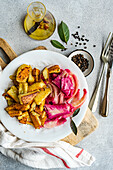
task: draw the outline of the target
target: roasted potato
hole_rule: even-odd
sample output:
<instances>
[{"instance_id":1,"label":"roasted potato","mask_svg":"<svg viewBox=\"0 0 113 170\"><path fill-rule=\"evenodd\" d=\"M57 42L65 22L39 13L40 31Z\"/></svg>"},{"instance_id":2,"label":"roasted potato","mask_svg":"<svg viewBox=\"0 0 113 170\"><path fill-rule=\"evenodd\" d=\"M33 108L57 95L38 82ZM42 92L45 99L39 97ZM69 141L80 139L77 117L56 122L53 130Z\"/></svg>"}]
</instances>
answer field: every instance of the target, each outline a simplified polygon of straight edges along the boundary
<instances>
[{"instance_id":1,"label":"roasted potato","mask_svg":"<svg viewBox=\"0 0 113 170\"><path fill-rule=\"evenodd\" d=\"M28 92L30 92L41 89L42 88L45 86L46 86L44 82L43 81L43 80L40 81L35 83L28 87Z\"/></svg>"},{"instance_id":2,"label":"roasted potato","mask_svg":"<svg viewBox=\"0 0 113 170\"><path fill-rule=\"evenodd\" d=\"M39 117L41 116L36 113L37 112L32 111L30 114L30 116L32 120L34 126L37 130L37 128L40 129L41 123L41 121Z\"/></svg>"},{"instance_id":3,"label":"roasted potato","mask_svg":"<svg viewBox=\"0 0 113 170\"><path fill-rule=\"evenodd\" d=\"M42 127L43 125L44 127L44 124L47 118L46 113L44 110L41 117L40 118Z\"/></svg>"},{"instance_id":4,"label":"roasted potato","mask_svg":"<svg viewBox=\"0 0 113 170\"><path fill-rule=\"evenodd\" d=\"M28 91L28 83L26 82L24 83L23 84L23 92L25 95Z\"/></svg>"},{"instance_id":5,"label":"roasted potato","mask_svg":"<svg viewBox=\"0 0 113 170\"><path fill-rule=\"evenodd\" d=\"M22 115L22 111L14 110L9 110L8 112L11 117L16 117Z\"/></svg>"},{"instance_id":6,"label":"roasted potato","mask_svg":"<svg viewBox=\"0 0 113 170\"><path fill-rule=\"evenodd\" d=\"M16 103L12 105L5 108L7 109L5 109L6 111L15 110L22 111L26 111L30 109L30 105L28 104L24 104L22 105L18 103Z\"/></svg>"},{"instance_id":7,"label":"roasted potato","mask_svg":"<svg viewBox=\"0 0 113 170\"><path fill-rule=\"evenodd\" d=\"M30 66L25 64L24 64L20 66L17 71L16 77L16 81L20 83L25 82L26 82L29 76L30 70Z\"/></svg>"},{"instance_id":8,"label":"roasted potato","mask_svg":"<svg viewBox=\"0 0 113 170\"><path fill-rule=\"evenodd\" d=\"M34 102L33 102L30 107L29 112L34 111L36 107L36 103Z\"/></svg>"},{"instance_id":9,"label":"roasted potato","mask_svg":"<svg viewBox=\"0 0 113 170\"><path fill-rule=\"evenodd\" d=\"M38 106L39 105L41 104L43 100L45 100L46 97L51 93L51 89L47 87L40 89L40 91L39 91L34 99L34 100Z\"/></svg>"},{"instance_id":10,"label":"roasted potato","mask_svg":"<svg viewBox=\"0 0 113 170\"><path fill-rule=\"evenodd\" d=\"M35 67L32 71L32 75L34 76L36 82L38 82L40 79L40 75L39 77L40 73L40 70L36 68Z\"/></svg>"},{"instance_id":11,"label":"roasted potato","mask_svg":"<svg viewBox=\"0 0 113 170\"><path fill-rule=\"evenodd\" d=\"M10 97L6 95L5 98L7 101L9 107L11 105L14 104L14 100Z\"/></svg>"},{"instance_id":12,"label":"roasted potato","mask_svg":"<svg viewBox=\"0 0 113 170\"><path fill-rule=\"evenodd\" d=\"M30 65L29 75L28 79L28 83L31 84L36 81L35 80L35 79L32 74L32 67Z\"/></svg>"},{"instance_id":13,"label":"roasted potato","mask_svg":"<svg viewBox=\"0 0 113 170\"><path fill-rule=\"evenodd\" d=\"M20 103L20 104L24 104L31 103L36 96L37 96L38 92L39 91L32 91L34 92L25 93L27 94L22 94L18 95L18 96Z\"/></svg>"},{"instance_id":14,"label":"roasted potato","mask_svg":"<svg viewBox=\"0 0 113 170\"><path fill-rule=\"evenodd\" d=\"M23 84L24 83L19 83L18 92L19 94L23 94L24 93Z\"/></svg>"},{"instance_id":15,"label":"roasted potato","mask_svg":"<svg viewBox=\"0 0 113 170\"><path fill-rule=\"evenodd\" d=\"M44 68L44 70L42 72L43 77L47 83L49 80L49 72L47 68Z\"/></svg>"},{"instance_id":16,"label":"roasted potato","mask_svg":"<svg viewBox=\"0 0 113 170\"><path fill-rule=\"evenodd\" d=\"M42 113L38 107L36 107L35 112L38 113L41 123L41 126L43 126L47 118L46 113L45 111L42 111Z\"/></svg>"},{"instance_id":17,"label":"roasted potato","mask_svg":"<svg viewBox=\"0 0 113 170\"><path fill-rule=\"evenodd\" d=\"M18 116L18 120L20 120L25 117L28 118L29 116L28 111L24 112L23 111L22 115ZM27 120L27 119L26 118L26 120Z\"/></svg>"},{"instance_id":18,"label":"roasted potato","mask_svg":"<svg viewBox=\"0 0 113 170\"><path fill-rule=\"evenodd\" d=\"M42 112L44 108L45 102L45 98L39 106L40 111Z\"/></svg>"},{"instance_id":19,"label":"roasted potato","mask_svg":"<svg viewBox=\"0 0 113 170\"><path fill-rule=\"evenodd\" d=\"M16 74L12 74L14 75L11 75L8 77L12 80L16 80Z\"/></svg>"},{"instance_id":20,"label":"roasted potato","mask_svg":"<svg viewBox=\"0 0 113 170\"><path fill-rule=\"evenodd\" d=\"M18 94L17 88L14 86L12 86L7 92L8 95L18 103L19 103Z\"/></svg>"},{"instance_id":21,"label":"roasted potato","mask_svg":"<svg viewBox=\"0 0 113 170\"><path fill-rule=\"evenodd\" d=\"M42 116L42 112L40 111L39 106L36 106L35 108L35 112L39 114L41 116Z\"/></svg>"},{"instance_id":22,"label":"roasted potato","mask_svg":"<svg viewBox=\"0 0 113 170\"><path fill-rule=\"evenodd\" d=\"M60 68L59 65L54 65L48 68L49 73L59 73L60 72Z\"/></svg>"},{"instance_id":23,"label":"roasted potato","mask_svg":"<svg viewBox=\"0 0 113 170\"><path fill-rule=\"evenodd\" d=\"M25 124L32 123L31 119L29 115L28 111L24 112L23 112L21 116L18 116L18 119L20 123Z\"/></svg>"}]
</instances>

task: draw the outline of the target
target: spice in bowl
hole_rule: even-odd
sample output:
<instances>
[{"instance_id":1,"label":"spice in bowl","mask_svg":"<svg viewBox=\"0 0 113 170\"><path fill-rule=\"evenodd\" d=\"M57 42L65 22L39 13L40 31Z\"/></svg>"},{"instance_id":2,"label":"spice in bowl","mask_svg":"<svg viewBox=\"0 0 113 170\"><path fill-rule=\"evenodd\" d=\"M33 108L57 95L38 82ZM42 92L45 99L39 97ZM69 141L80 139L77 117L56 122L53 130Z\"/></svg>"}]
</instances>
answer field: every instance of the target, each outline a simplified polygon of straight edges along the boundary
<instances>
[{"instance_id":1,"label":"spice in bowl","mask_svg":"<svg viewBox=\"0 0 113 170\"><path fill-rule=\"evenodd\" d=\"M83 73L87 68L88 70L89 62L85 57L84 59L84 56L82 54L78 54L74 56L73 55L72 60L81 70Z\"/></svg>"}]
</instances>

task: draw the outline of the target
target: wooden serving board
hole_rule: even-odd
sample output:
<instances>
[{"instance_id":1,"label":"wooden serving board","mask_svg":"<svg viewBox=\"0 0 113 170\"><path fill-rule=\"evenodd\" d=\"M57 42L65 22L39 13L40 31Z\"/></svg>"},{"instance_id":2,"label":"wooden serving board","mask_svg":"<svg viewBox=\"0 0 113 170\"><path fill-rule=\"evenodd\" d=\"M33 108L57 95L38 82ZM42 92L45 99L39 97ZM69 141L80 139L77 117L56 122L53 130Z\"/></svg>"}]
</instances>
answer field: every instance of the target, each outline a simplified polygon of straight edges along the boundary
<instances>
[{"instance_id":1,"label":"wooden serving board","mask_svg":"<svg viewBox=\"0 0 113 170\"><path fill-rule=\"evenodd\" d=\"M84 118L82 122L81 123L78 128L78 132L76 136L72 133L63 139L62 140L71 144L72 145L76 145L78 143L95 130L98 126L98 121L89 108L88 108ZM0 38L0 48L2 48L5 53L6 53L10 60L10 61L17 57L16 53L15 53L9 45L4 39ZM1 57L0 58L0 64L2 68L3 70L7 64L5 63ZM38 47L33 50L47 50L46 47L42 46L38 46Z\"/></svg>"}]
</instances>

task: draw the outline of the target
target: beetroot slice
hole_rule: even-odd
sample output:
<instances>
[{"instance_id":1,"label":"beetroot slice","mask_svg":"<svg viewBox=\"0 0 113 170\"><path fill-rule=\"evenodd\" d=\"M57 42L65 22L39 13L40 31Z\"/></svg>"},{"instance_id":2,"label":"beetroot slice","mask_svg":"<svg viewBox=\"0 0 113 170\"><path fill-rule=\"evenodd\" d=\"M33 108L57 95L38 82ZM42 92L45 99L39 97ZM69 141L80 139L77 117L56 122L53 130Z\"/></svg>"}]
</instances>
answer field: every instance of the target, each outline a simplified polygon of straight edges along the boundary
<instances>
[{"instance_id":1,"label":"beetroot slice","mask_svg":"<svg viewBox=\"0 0 113 170\"><path fill-rule=\"evenodd\" d=\"M46 121L44 125L45 128L51 128L64 124L67 120L67 119L63 117L60 117L58 118Z\"/></svg>"},{"instance_id":2,"label":"beetroot slice","mask_svg":"<svg viewBox=\"0 0 113 170\"><path fill-rule=\"evenodd\" d=\"M52 104L54 105L49 104L45 104L46 110L45 108L47 115L47 117L50 119L56 118L64 115L69 114L70 110L70 105L68 104Z\"/></svg>"}]
</instances>

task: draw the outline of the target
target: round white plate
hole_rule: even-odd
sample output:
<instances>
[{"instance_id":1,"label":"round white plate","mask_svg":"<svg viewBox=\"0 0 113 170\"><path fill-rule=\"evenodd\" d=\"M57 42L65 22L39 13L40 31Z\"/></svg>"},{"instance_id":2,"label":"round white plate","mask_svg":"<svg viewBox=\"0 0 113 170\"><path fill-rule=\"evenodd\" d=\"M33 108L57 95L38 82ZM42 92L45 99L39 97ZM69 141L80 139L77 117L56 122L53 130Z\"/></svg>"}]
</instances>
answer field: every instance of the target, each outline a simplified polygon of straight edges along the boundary
<instances>
[{"instance_id":1,"label":"round white plate","mask_svg":"<svg viewBox=\"0 0 113 170\"><path fill-rule=\"evenodd\" d=\"M54 128L48 129L42 128L44 129L37 129L37 130L33 127L29 125L20 124L16 118L11 118L8 114L4 109L7 107L7 103L5 99L2 95L7 88L11 86L11 81L8 77L13 74L18 67L23 64L27 64L32 66L33 67L31 68L36 67L41 70L46 66L49 65L54 64L58 64L61 68L66 69L66 68L71 70L78 78L79 82L79 86L81 94L82 97L83 93L83 89L86 88L88 92L88 88L86 80L83 74L77 66L65 56L59 53L54 52L46 50L35 50L23 54L15 59L13 61L9 63L7 67L5 68L0 76L0 120L9 131L16 136L27 141L36 142L50 142L59 140L65 137L71 133L70 122L69 117L67 122L63 125ZM87 109L88 105L88 101L89 93L88 93L87 98L85 102L82 106L79 113L76 117L73 118L77 126L80 124L83 119Z\"/></svg>"}]
</instances>

